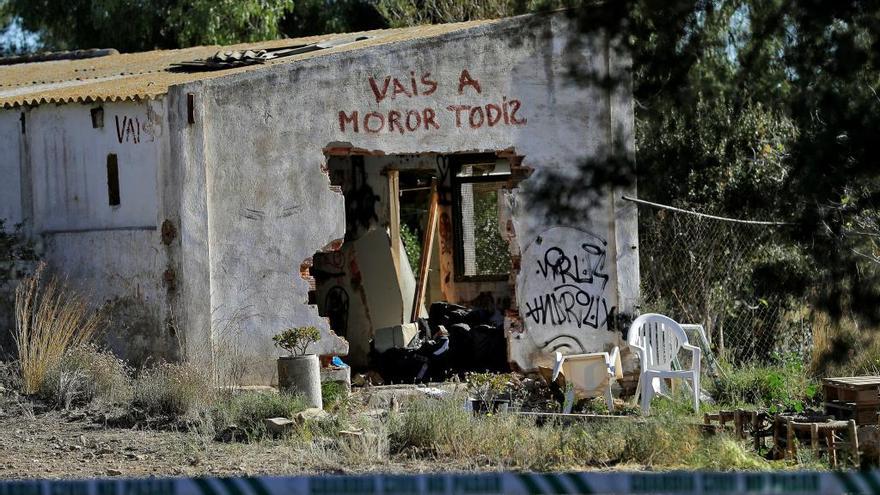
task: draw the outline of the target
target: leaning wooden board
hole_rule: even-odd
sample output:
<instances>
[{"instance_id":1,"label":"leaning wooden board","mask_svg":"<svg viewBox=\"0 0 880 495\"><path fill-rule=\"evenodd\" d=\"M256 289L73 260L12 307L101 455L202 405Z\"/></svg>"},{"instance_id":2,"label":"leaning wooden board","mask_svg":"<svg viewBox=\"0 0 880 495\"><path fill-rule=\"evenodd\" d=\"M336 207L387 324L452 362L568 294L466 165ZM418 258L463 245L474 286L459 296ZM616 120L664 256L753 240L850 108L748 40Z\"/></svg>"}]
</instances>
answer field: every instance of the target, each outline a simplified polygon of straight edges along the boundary
<instances>
[{"instance_id":1,"label":"leaning wooden board","mask_svg":"<svg viewBox=\"0 0 880 495\"><path fill-rule=\"evenodd\" d=\"M823 379L823 388L825 399L825 407L826 413L834 416L838 419L844 420L853 419L859 424L878 424L878 412L880 412L880 376L860 376L856 377L839 377Z\"/></svg>"}]
</instances>

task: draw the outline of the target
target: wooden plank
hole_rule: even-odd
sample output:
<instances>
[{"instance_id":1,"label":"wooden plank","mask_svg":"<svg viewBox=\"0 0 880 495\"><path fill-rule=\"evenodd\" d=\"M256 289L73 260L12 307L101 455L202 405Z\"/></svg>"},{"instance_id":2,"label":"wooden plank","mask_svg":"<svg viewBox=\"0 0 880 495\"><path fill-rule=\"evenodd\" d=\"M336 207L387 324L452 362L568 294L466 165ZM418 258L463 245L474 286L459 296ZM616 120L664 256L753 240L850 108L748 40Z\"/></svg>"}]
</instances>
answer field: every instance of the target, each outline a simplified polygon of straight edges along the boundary
<instances>
[{"instance_id":1,"label":"wooden plank","mask_svg":"<svg viewBox=\"0 0 880 495\"><path fill-rule=\"evenodd\" d=\"M387 170L389 197L389 231L391 243L391 250L393 263L399 280L400 278L400 253L401 249L400 226L400 201L399 170Z\"/></svg>"},{"instance_id":2,"label":"wooden plank","mask_svg":"<svg viewBox=\"0 0 880 495\"><path fill-rule=\"evenodd\" d=\"M865 387L880 386L880 376L860 376L856 377L839 377L823 378L823 384L833 385L840 387Z\"/></svg>"},{"instance_id":3,"label":"wooden plank","mask_svg":"<svg viewBox=\"0 0 880 495\"><path fill-rule=\"evenodd\" d=\"M416 321L419 316L419 308L423 305L426 289L428 272L437 225L438 209L438 200L436 179L432 180L428 219L425 230L421 252L418 277L410 321Z\"/></svg>"}]
</instances>

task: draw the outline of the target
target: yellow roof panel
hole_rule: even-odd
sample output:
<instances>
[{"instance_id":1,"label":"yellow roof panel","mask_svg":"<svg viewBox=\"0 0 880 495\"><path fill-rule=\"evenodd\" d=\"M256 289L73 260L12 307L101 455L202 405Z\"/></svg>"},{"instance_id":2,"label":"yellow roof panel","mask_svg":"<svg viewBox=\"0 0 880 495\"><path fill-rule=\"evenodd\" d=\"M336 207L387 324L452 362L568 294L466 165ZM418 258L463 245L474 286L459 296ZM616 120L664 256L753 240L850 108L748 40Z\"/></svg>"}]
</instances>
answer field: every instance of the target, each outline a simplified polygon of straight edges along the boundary
<instances>
[{"instance_id":1,"label":"yellow roof panel","mask_svg":"<svg viewBox=\"0 0 880 495\"><path fill-rule=\"evenodd\" d=\"M439 36L448 33L496 22L489 20L362 32L327 35L242 44L223 47L217 45L126 54L118 54L86 59L50 61L0 66L0 106L5 108L46 103L137 101L150 99L166 94L170 86L254 70L270 65L289 63L333 53L356 50L403 41ZM212 71L169 71L173 64L207 58L219 51L255 50L311 44L336 40L353 39L364 36L368 39L328 48L270 60L262 64Z\"/></svg>"}]
</instances>

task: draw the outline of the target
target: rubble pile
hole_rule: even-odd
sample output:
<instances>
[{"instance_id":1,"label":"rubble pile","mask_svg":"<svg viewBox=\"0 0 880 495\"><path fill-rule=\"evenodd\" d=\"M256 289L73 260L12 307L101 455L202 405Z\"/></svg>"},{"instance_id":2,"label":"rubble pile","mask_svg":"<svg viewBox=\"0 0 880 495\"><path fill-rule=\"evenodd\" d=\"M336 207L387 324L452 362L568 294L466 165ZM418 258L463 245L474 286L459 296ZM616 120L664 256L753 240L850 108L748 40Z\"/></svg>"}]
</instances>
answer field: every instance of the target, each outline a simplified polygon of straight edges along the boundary
<instances>
[{"instance_id":1,"label":"rubble pile","mask_svg":"<svg viewBox=\"0 0 880 495\"><path fill-rule=\"evenodd\" d=\"M498 310L470 309L459 305L437 301L430 306L428 319L419 319L419 335L404 347L393 348L380 352L373 349L370 356L372 368L378 372L386 383L405 383L445 381L453 376L461 378L468 372L508 372L506 341L503 328L503 317Z\"/></svg>"}]
</instances>

